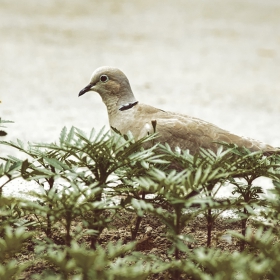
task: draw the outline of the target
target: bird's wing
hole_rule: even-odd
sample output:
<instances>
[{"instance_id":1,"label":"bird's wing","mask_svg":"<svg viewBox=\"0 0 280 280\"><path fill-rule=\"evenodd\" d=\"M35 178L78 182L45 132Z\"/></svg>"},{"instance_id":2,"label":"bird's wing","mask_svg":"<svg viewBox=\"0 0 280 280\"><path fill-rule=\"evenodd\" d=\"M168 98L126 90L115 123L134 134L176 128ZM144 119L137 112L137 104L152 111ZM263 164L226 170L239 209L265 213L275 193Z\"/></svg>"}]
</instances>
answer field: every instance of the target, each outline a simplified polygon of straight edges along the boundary
<instances>
[{"instance_id":1,"label":"bird's wing","mask_svg":"<svg viewBox=\"0 0 280 280\"><path fill-rule=\"evenodd\" d=\"M135 117L135 121L131 131L139 138L151 133L156 132L159 134L159 141L162 143L168 143L172 148L178 146L182 149L189 149L191 153L197 153L200 147L208 149L216 150L218 146L217 142L223 142L232 143L242 147L246 147L252 151L262 150L263 151L275 151L275 148L259 141L252 139L235 135L212 124L202 120L185 115L165 111L143 104L139 104Z\"/></svg>"}]
</instances>

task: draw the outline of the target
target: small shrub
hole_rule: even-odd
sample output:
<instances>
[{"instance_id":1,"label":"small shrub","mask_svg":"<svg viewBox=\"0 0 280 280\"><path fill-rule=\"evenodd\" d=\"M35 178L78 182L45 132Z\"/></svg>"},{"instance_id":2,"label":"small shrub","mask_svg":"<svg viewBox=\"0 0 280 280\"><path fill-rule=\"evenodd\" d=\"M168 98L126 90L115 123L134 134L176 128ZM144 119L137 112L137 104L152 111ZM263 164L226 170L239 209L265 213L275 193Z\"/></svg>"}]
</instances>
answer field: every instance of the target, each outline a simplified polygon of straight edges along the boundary
<instances>
[{"instance_id":1,"label":"small shrub","mask_svg":"<svg viewBox=\"0 0 280 280\"><path fill-rule=\"evenodd\" d=\"M1 219L0 255L1 261L0 271L1 279L15 279L26 273L35 262L27 261L18 265L17 257L26 254L26 246L30 249L36 261L44 264L39 272L32 273L33 279L158 279L162 277L174 279L260 279L264 277L272 278L279 274L278 268L279 260L278 254L280 177L279 168L279 159L277 155L268 156L231 145L224 144L216 153L203 149L195 156L179 149L172 151L168 145L158 145L144 149L145 143L154 139L155 135L148 136L137 141L130 135L121 136L116 132L111 135L102 131L96 133L93 129L88 135L76 128L72 128L68 131L64 128L57 143L24 144L19 140L15 142L0 141L2 145L8 145L27 155L25 160L9 156L1 157L0 175L2 179L0 203ZM229 253L212 246L212 232L218 215L229 209L239 210L237 218L241 224L241 233L235 231L227 233L240 242L240 252ZM148 233L142 238L141 222L147 215L165 228L162 238L166 238L165 259L158 255L138 252L139 244L150 238ZM32 200L4 197L2 191L12 181L19 178L37 183L40 192L29 192ZM133 218L127 226L131 232L130 239L119 241L107 240L101 242L101 237L105 229L113 229L115 220L126 214ZM185 230L189 224L194 222L202 214L205 218L207 241L202 248L194 248L197 237ZM253 185L253 181L261 176L272 179L275 185L274 196L264 202L259 197L263 187ZM226 183L234 184L239 197L218 201L215 196L214 187ZM250 220L255 227L248 226ZM256 220L260 215L263 219Z\"/></svg>"}]
</instances>

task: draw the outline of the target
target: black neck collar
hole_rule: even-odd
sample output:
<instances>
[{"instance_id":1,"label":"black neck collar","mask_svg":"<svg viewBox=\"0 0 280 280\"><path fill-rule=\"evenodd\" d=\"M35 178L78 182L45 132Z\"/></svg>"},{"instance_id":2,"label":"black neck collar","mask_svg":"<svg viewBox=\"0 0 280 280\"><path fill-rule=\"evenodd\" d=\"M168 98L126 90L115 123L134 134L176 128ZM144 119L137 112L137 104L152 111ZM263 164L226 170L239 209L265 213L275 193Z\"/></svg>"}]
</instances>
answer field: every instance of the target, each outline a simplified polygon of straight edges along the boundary
<instances>
[{"instance_id":1,"label":"black neck collar","mask_svg":"<svg viewBox=\"0 0 280 280\"><path fill-rule=\"evenodd\" d=\"M129 103L122 105L121 106L119 109L120 111L124 111L129 109L133 107L138 104L138 101L134 101L136 102Z\"/></svg>"}]
</instances>

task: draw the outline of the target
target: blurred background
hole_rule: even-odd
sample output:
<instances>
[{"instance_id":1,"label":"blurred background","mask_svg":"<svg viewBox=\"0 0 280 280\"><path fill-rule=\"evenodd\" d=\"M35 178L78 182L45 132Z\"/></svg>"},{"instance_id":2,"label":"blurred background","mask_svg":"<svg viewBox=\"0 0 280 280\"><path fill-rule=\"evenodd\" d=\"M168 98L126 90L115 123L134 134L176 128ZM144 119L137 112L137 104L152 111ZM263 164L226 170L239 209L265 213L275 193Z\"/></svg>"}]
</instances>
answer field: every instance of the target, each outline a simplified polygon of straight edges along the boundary
<instances>
[{"instance_id":1,"label":"blurred background","mask_svg":"<svg viewBox=\"0 0 280 280\"><path fill-rule=\"evenodd\" d=\"M2 119L14 121L14 124L7 124L8 135L0 139L9 141L17 138L30 142L56 141L62 128L76 126L88 132L93 127L99 129L105 125L109 128L106 109L98 94L91 92L79 98L78 93L88 82L93 71L99 66L108 65L118 67L127 74L137 99L142 102L167 110L179 112L204 119L232 132L258 139L276 146L280 146L280 0L152 0L133 1L129 0L83 0L46 0L42 1L28 0L23 1L0 0L0 63L1 67L0 84L0 115ZM5 147L1 147L1 156L11 152Z\"/></svg>"}]
</instances>

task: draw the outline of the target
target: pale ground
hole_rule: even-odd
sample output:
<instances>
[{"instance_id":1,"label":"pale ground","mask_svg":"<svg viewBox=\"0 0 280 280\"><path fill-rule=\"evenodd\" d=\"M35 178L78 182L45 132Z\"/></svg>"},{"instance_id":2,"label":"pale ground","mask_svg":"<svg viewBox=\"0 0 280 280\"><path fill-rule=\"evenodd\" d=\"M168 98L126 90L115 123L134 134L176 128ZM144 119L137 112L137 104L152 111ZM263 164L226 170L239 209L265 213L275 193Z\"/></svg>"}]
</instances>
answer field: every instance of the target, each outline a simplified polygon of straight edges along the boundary
<instances>
[{"instance_id":1,"label":"pale ground","mask_svg":"<svg viewBox=\"0 0 280 280\"><path fill-rule=\"evenodd\" d=\"M107 124L107 116L105 108L99 96L92 92L78 98L78 92L87 84L94 69L103 65L117 66L126 73L138 100L164 109L183 113L201 118L233 132L255 138L276 146L280 146L280 49L280 0L209 0L155 0L151 1L111 0L104 1L54 0L34 1L0 0L0 63L1 67L0 84L0 118L15 121L6 130L9 134L1 139L9 141L18 138L24 141L39 142L57 140L63 126L70 127L74 125L88 132L93 127L98 129ZM0 147L0 153L5 156L14 152L4 147Z\"/></svg>"}]
</instances>

